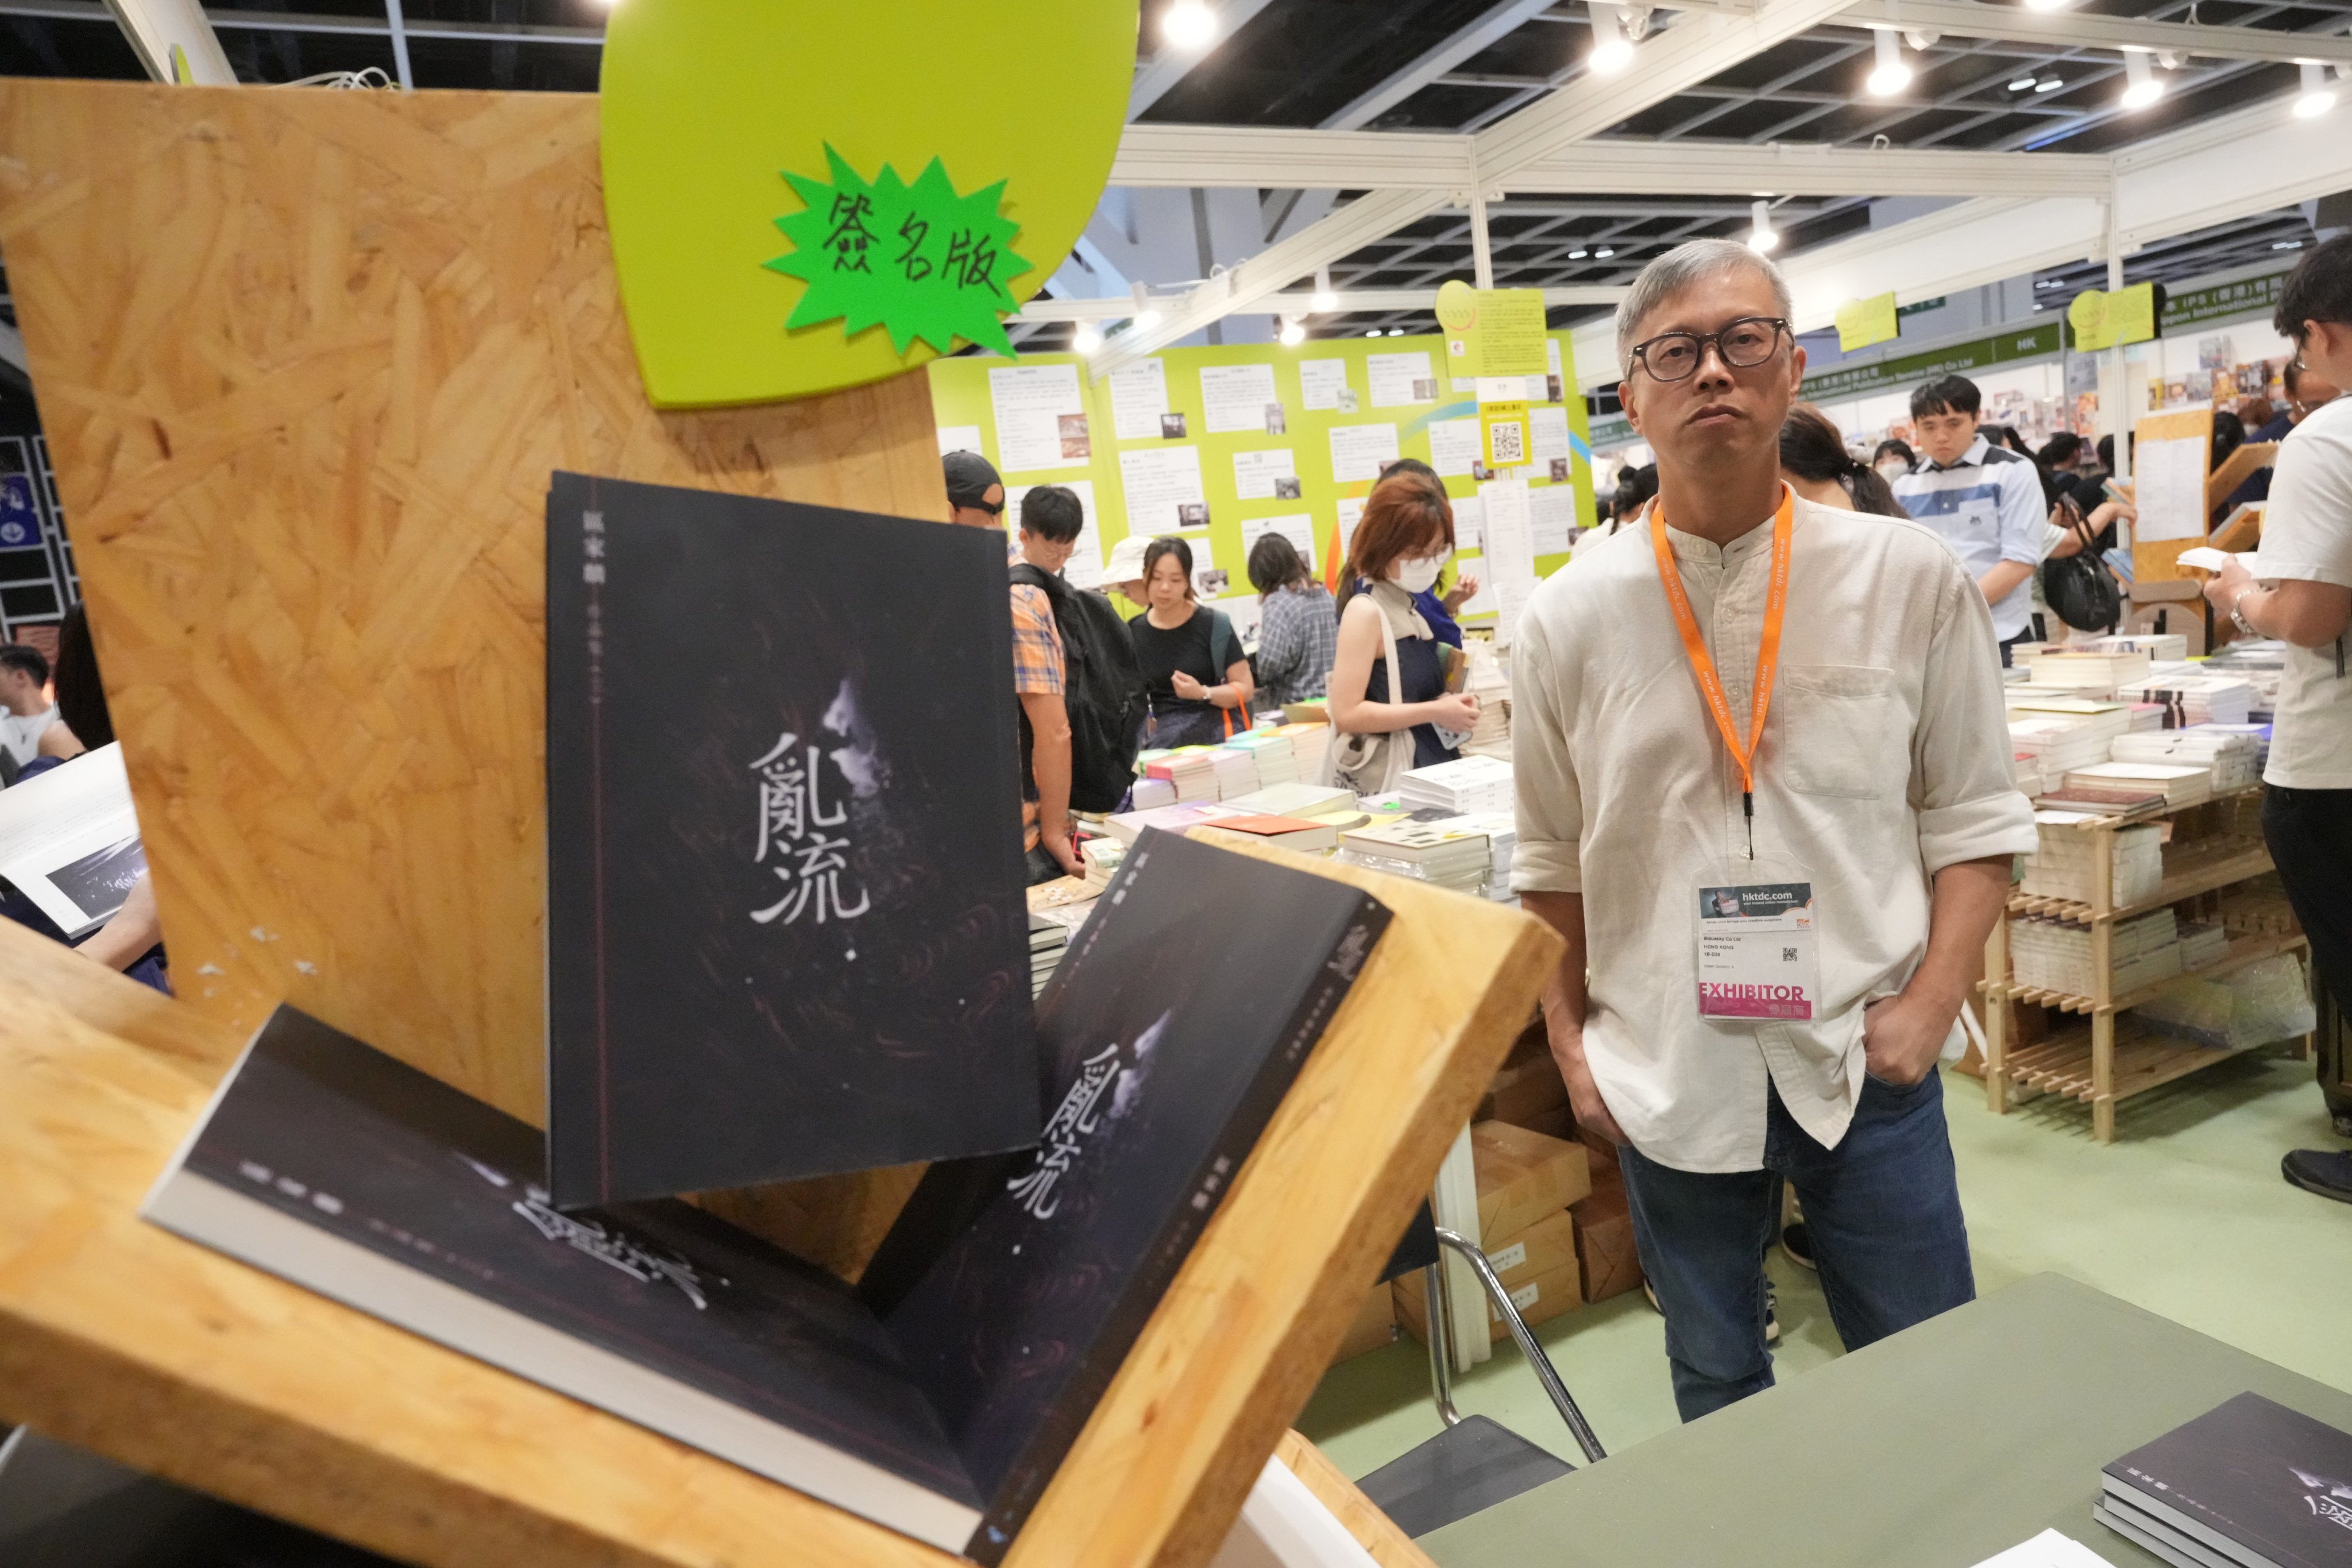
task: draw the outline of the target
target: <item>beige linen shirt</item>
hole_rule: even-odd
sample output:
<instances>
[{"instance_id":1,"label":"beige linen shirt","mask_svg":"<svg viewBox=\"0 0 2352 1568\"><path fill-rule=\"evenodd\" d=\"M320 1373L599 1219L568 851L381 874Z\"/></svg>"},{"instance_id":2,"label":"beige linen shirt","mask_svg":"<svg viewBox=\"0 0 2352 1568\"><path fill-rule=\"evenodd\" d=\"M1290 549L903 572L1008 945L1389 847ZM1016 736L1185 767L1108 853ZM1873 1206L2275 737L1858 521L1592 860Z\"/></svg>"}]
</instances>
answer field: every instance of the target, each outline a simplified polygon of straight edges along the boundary
<instances>
[{"instance_id":1,"label":"beige linen shirt","mask_svg":"<svg viewBox=\"0 0 2352 1568\"><path fill-rule=\"evenodd\" d=\"M1513 715L1518 835L1512 880L1515 890L1581 893L1590 953L1585 1049L1597 1087L1621 1127L1646 1157L1698 1173L1757 1170L1764 1158L1768 1080L1801 1127L1832 1148L1849 1126L1864 1071L1863 1012L1867 1002L1900 991L1926 952L1932 873L1957 861L2032 851L2037 842L2030 803L2015 788L1992 618L1980 593L1943 540L1916 523L1794 501L1790 580L1778 677L1755 770L1755 853L1794 858L1813 883L1820 941L1822 1016L1808 1023L1702 1020L1696 1003L1695 892L1711 862L1747 855L1739 773L1702 699L1659 579L1648 527L1626 529L1536 588L1517 631ZM1738 722L1748 723L1770 571L1769 519L1725 547L1668 529L1679 573Z\"/></svg>"}]
</instances>

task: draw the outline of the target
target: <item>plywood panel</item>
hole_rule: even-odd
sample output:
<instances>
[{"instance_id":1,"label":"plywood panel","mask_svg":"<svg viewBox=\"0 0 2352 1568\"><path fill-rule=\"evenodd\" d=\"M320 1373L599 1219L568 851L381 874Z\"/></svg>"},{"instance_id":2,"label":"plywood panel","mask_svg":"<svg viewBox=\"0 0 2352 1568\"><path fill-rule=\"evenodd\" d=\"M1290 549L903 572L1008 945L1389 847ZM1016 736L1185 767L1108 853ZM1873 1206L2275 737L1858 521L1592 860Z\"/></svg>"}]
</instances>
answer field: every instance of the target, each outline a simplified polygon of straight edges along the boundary
<instances>
[{"instance_id":1,"label":"plywood panel","mask_svg":"<svg viewBox=\"0 0 2352 1568\"><path fill-rule=\"evenodd\" d=\"M141 1222L134 1209L241 1043L237 1032L0 921L0 1421L28 1423L98 1453L434 1568L589 1565L942 1565L954 1561L677 1444L485 1366ZM1322 867L1387 900L1397 917L1014 1548L1008 1568L1186 1568L1210 1559L1275 1444L1303 1402L1458 1129L1519 1029L1559 942L1532 921L1503 907L1352 868Z\"/></svg>"},{"instance_id":2,"label":"plywood panel","mask_svg":"<svg viewBox=\"0 0 2352 1568\"><path fill-rule=\"evenodd\" d=\"M282 997L523 1118L542 1120L543 494L553 468L939 518L945 507L925 381L919 374L826 398L730 412L657 415L646 405L625 331L603 223L594 99L572 95L264 91L16 79L0 82L0 234L183 995L211 1019L246 1032Z\"/></svg>"}]
</instances>

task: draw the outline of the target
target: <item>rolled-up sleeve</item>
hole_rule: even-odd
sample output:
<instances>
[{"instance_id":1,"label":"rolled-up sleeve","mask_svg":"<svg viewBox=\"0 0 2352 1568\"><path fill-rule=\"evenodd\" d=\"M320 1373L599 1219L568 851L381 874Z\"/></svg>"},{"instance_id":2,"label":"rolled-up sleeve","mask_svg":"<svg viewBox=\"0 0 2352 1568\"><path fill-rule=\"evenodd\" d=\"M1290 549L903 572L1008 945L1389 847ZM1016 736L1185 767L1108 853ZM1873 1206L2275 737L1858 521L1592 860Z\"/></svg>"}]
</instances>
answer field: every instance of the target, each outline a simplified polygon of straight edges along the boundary
<instances>
[{"instance_id":1,"label":"rolled-up sleeve","mask_svg":"<svg viewBox=\"0 0 2352 1568\"><path fill-rule=\"evenodd\" d=\"M2038 844L2031 801L2015 786L2013 758L2000 673L2000 658L1990 608L1955 562L1939 599L1937 618L1924 670L1919 715L1913 741L1912 799L1917 816L1920 858L1928 874L1966 860L2033 852Z\"/></svg>"},{"instance_id":2,"label":"rolled-up sleeve","mask_svg":"<svg viewBox=\"0 0 2352 1568\"><path fill-rule=\"evenodd\" d=\"M1570 714L1566 712L1539 618L1531 613L1521 620L1515 651L1511 720L1516 794L1517 840L1510 880L1514 892L1582 892L1580 845L1583 821L1581 796L1569 743Z\"/></svg>"},{"instance_id":3,"label":"rolled-up sleeve","mask_svg":"<svg viewBox=\"0 0 2352 1568\"><path fill-rule=\"evenodd\" d=\"M1988 465L1988 472L2000 474L2000 560L2038 567L2045 556L2049 509L2045 504L2036 468L2030 463Z\"/></svg>"}]
</instances>

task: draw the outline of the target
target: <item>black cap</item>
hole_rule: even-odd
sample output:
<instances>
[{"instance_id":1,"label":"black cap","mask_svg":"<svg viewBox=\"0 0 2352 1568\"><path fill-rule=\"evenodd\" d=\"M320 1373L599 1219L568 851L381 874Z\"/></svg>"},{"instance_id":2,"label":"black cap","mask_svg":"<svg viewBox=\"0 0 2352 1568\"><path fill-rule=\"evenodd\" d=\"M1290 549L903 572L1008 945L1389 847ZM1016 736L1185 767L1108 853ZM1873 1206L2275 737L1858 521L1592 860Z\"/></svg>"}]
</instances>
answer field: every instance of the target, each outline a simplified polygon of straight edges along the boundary
<instances>
[{"instance_id":1,"label":"black cap","mask_svg":"<svg viewBox=\"0 0 2352 1568\"><path fill-rule=\"evenodd\" d=\"M948 499L952 507L978 507L990 488L1002 483L997 470L979 453L961 450L946 454L943 462Z\"/></svg>"}]
</instances>

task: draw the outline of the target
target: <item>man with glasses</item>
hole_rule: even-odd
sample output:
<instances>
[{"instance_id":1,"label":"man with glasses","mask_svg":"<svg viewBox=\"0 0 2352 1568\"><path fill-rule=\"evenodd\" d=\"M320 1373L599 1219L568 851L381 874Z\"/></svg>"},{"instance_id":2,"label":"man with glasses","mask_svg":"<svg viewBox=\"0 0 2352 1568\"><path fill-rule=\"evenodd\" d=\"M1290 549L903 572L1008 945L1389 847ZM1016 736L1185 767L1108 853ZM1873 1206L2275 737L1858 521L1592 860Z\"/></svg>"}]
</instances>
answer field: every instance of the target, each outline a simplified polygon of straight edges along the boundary
<instances>
[{"instance_id":1,"label":"man with glasses","mask_svg":"<svg viewBox=\"0 0 2352 1568\"><path fill-rule=\"evenodd\" d=\"M2280 638L2288 644L2264 772L2263 829L2287 897L2308 937L2320 1008L2318 1068L2336 1132L2352 1137L2352 1076L2344 1009L2352 1003L2352 921L2342 902L2343 889L2352 885L2352 674L2347 674L2347 625L2352 623L2352 399L2334 395L2300 416L2277 454L2254 569L2234 560L2205 586L2206 597L2242 637ZM2339 236L2305 256L2283 286L2273 325L2297 346L2292 395L2299 400L2352 383L2352 236ZM2324 1196L2352 1203L2352 1152L2304 1149L2284 1157L2285 1180Z\"/></svg>"},{"instance_id":2,"label":"man with glasses","mask_svg":"<svg viewBox=\"0 0 2352 1568\"><path fill-rule=\"evenodd\" d=\"M2016 451L1992 444L1979 432L1982 396L1972 381L1951 374L1916 388L1909 404L1922 461L1915 470L1892 481L1895 495L1909 515L1940 534L1969 570L1992 611L2001 665L2009 666L2015 644L2033 638L2032 584L2048 542L2049 504L2034 463Z\"/></svg>"},{"instance_id":3,"label":"man with glasses","mask_svg":"<svg viewBox=\"0 0 2352 1568\"><path fill-rule=\"evenodd\" d=\"M1785 282L1768 259L1727 239L1682 245L1643 270L1616 317L1625 414L1656 455L1659 491L1648 517L1537 586L1516 631L1514 731L1518 835L1512 886L1569 943L1543 996L1549 1041L1580 1126L1617 1142L1642 1259L1662 1307L1677 1406L1689 1420L1771 1384L1762 1258L1777 1226L1776 1182L1784 1177L1801 1197L1833 1322L1853 1349L1971 1299L1973 1281L1937 1068L1961 1042L1958 1015L2008 892L2011 855L2036 847L2030 804L2015 789L1990 612L1971 576L1933 532L1915 522L1821 508L1793 495L1779 478L1779 435L1803 378Z\"/></svg>"}]
</instances>

